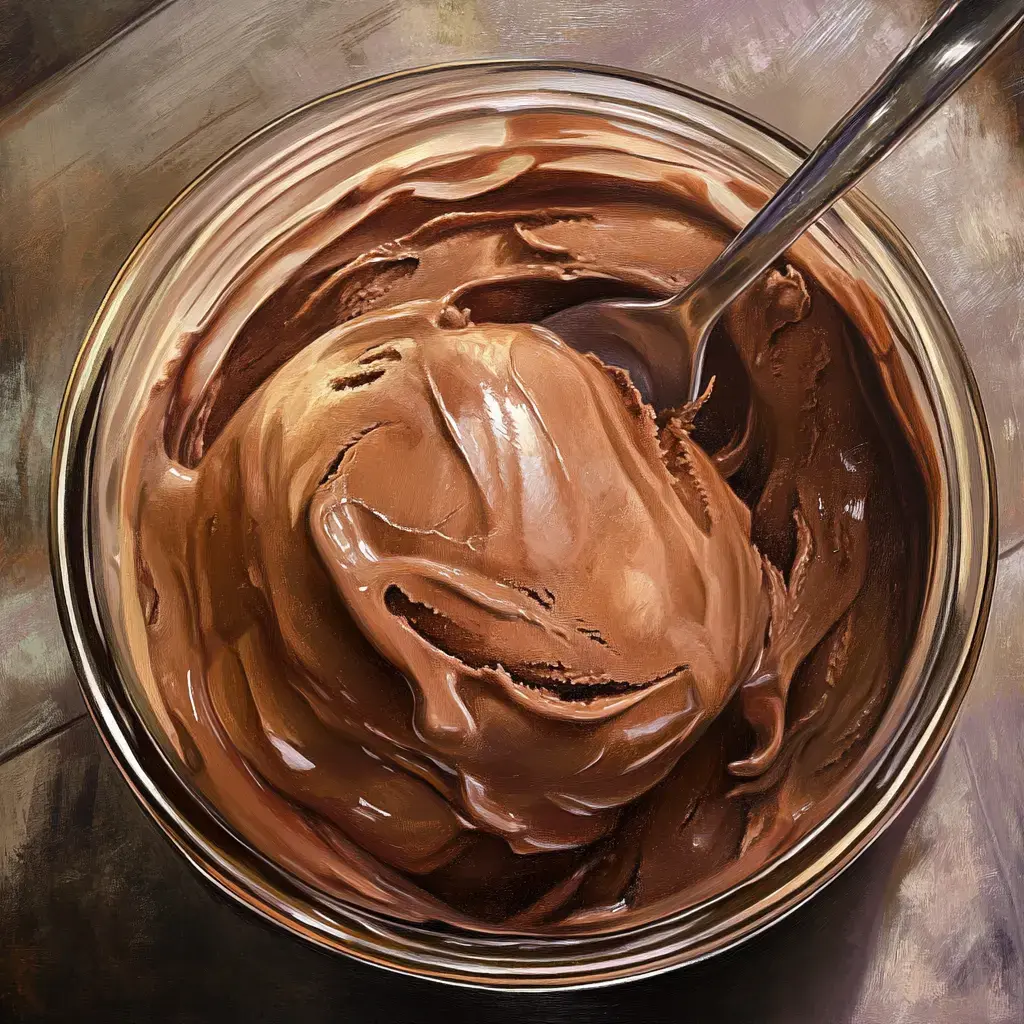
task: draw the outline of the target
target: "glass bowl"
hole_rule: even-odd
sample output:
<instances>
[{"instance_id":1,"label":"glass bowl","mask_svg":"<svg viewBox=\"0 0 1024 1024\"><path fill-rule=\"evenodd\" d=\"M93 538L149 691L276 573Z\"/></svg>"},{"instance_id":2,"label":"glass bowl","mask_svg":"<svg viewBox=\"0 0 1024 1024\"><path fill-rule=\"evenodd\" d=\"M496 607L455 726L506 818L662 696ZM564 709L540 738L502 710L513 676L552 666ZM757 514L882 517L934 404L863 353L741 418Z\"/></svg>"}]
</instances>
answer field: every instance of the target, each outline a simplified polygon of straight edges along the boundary
<instances>
[{"instance_id":1,"label":"glass bowl","mask_svg":"<svg viewBox=\"0 0 1024 1024\"><path fill-rule=\"evenodd\" d=\"M297 189L311 201L326 194L341 175L444 127L511 112L596 113L639 135L670 140L701 170L742 183L746 195L765 196L799 164L802 150L779 133L730 106L669 82L612 69L555 62L505 61L434 67L383 77L330 94L278 120L223 156L170 205L127 259L88 332L66 393L55 440L51 500L51 550L60 616L89 708L112 756L145 809L198 871L239 902L313 943L392 969L454 983L517 989L582 987L650 975L725 950L783 917L836 876L892 821L942 751L974 668L986 622L995 566L995 486L990 445L973 376L943 305L905 240L873 205L856 192L836 205L798 245L826 277L864 284L876 298L907 376L899 400L917 407L934 480L929 575L918 631L884 717L858 763L842 800L824 820L762 870L722 894L657 921L601 934L547 938L494 935L407 923L326 896L260 855L207 804L163 739L135 678L122 628L117 587L117 506L124 453L142 402L166 362L177 311L203 282L204 256L226 222L272 220L279 189ZM742 203L722 215L738 224L751 213Z\"/></svg>"}]
</instances>

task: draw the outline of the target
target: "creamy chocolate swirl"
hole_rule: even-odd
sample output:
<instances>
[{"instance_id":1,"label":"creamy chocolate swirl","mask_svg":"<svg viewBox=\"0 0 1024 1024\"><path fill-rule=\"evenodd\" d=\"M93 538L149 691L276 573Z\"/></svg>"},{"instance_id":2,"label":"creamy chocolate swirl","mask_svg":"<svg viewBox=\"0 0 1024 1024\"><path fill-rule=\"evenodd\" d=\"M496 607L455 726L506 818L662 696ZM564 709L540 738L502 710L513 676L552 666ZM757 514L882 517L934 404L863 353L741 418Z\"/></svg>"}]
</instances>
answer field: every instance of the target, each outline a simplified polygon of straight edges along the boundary
<instances>
[{"instance_id":1,"label":"creamy chocolate swirl","mask_svg":"<svg viewBox=\"0 0 1024 1024\"><path fill-rule=\"evenodd\" d=\"M523 116L506 121L501 138L459 151L412 152L366 172L327 205L297 199L286 229L228 272L200 327L188 334L139 418L122 487L125 623L155 716L200 789L241 836L308 882L334 895L405 918L500 930L551 932L620 927L681 907L743 879L806 832L847 790L905 659L922 590L929 539L925 479L879 375L899 372L868 295L826 289L795 254L737 301L711 344L712 385L700 404L662 410L647 403L653 371L628 352L577 353L542 324L551 312L598 294L667 295L696 273L729 239L710 188L680 153L589 117L562 123Z\"/></svg>"}]
</instances>

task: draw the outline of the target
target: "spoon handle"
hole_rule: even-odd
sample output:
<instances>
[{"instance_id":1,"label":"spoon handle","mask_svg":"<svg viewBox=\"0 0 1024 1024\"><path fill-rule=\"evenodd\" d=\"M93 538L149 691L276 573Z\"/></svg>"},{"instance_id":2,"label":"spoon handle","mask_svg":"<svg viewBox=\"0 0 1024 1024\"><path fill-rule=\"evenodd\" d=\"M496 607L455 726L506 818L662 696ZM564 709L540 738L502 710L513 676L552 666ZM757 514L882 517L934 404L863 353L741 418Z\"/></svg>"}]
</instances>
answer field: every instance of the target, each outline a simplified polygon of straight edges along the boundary
<instances>
[{"instance_id":1,"label":"spoon handle","mask_svg":"<svg viewBox=\"0 0 1024 1024\"><path fill-rule=\"evenodd\" d=\"M796 171L715 260L685 290L665 304L676 306L691 338L700 339L692 379L697 385L707 331L725 307L776 259L875 163L881 160L971 76L1007 36L1024 20L1024 0L953 0L939 10L876 83L837 124Z\"/></svg>"}]
</instances>

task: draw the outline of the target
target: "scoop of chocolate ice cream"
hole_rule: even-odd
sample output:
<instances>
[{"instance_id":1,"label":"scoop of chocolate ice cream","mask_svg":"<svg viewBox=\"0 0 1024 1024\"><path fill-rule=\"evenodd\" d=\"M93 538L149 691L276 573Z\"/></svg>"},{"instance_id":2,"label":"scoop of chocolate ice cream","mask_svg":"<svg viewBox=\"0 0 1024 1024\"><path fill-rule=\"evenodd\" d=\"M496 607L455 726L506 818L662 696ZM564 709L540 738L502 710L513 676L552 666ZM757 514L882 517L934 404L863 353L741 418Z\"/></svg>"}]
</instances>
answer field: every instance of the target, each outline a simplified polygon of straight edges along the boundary
<instances>
[{"instance_id":1,"label":"scoop of chocolate ice cream","mask_svg":"<svg viewBox=\"0 0 1024 1024\"><path fill-rule=\"evenodd\" d=\"M196 518L261 524L229 573L197 566L218 605L249 577L275 602L272 590L293 588L304 564L328 573L341 604L380 654L405 677L413 694L412 729L428 755L452 768L460 816L502 837L519 853L577 847L599 837L614 823L618 809L658 781L722 707L762 652L767 610L760 561L749 540L749 513L692 441L687 473L669 474L653 417L625 377L570 349L542 328L523 325L440 326L454 318L435 303L418 303L355 322L311 345L274 375L225 429L198 470ZM329 646L334 609L310 609L303 627ZM388 733L393 710L370 699L359 708L366 721ZM377 754L392 756L388 743L373 741Z\"/></svg>"}]
</instances>

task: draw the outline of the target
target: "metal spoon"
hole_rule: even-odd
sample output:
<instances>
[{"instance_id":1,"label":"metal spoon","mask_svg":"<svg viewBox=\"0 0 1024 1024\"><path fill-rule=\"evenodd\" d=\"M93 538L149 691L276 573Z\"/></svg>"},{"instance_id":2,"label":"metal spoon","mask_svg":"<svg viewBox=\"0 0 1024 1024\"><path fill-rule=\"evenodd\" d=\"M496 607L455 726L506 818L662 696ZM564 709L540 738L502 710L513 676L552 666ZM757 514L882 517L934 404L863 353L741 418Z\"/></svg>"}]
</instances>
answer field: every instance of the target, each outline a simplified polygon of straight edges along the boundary
<instances>
[{"instance_id":1,"label":"metal spoon","mask_svg":"<svg viewBox=\"0 0 1024 1024\"><path fill-rule=\"evenodd\" d=\"M888 154L981 66L997 47L1024 19L1024 0L953 0L936 14L869 91L831 131L790 178L723 251L688 287L663 301L614 300L594 301L567 308L547 318L543 323L576 349L589 350L630 371L639 390L659 409L697 398L706 346L712 327L728 305L782 254L810 226L869 169Z\"/></svg>"}]
</instances>

